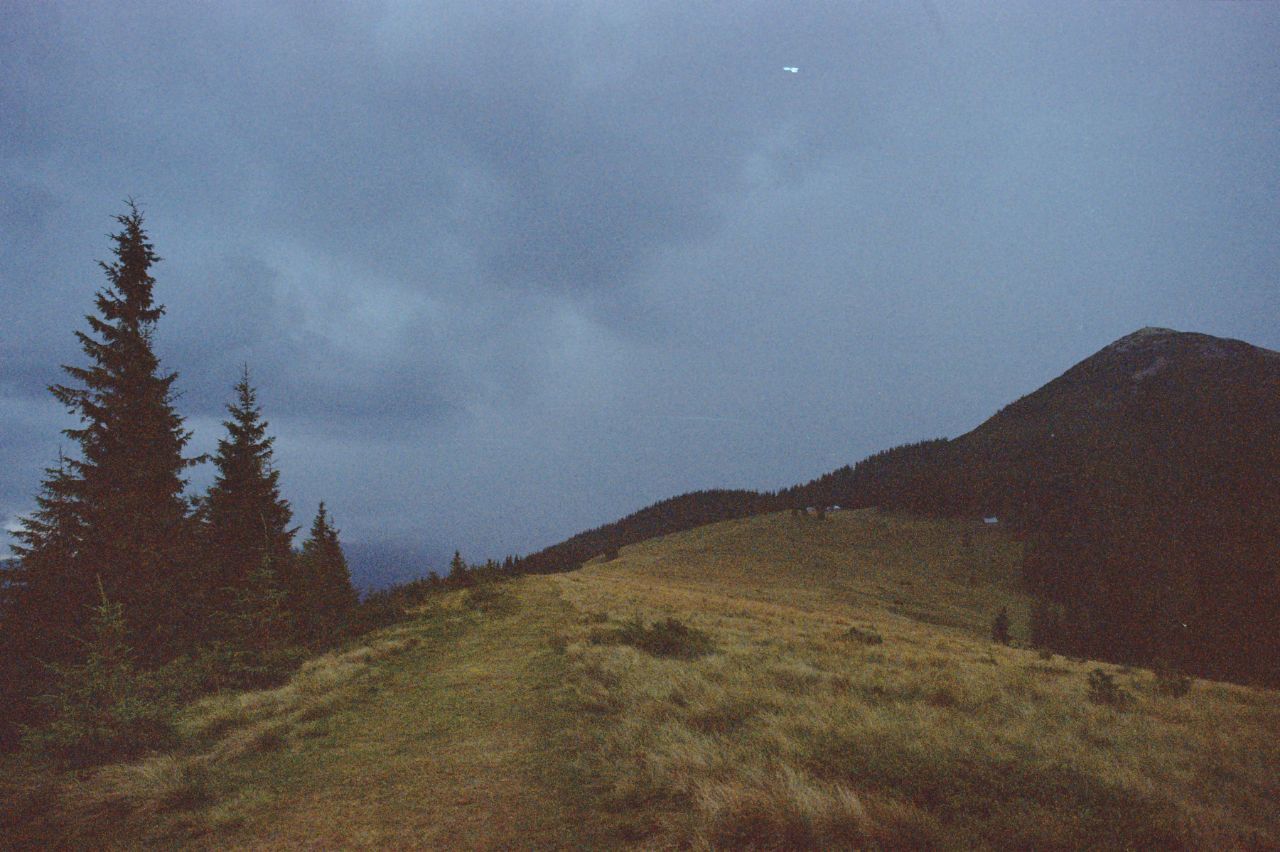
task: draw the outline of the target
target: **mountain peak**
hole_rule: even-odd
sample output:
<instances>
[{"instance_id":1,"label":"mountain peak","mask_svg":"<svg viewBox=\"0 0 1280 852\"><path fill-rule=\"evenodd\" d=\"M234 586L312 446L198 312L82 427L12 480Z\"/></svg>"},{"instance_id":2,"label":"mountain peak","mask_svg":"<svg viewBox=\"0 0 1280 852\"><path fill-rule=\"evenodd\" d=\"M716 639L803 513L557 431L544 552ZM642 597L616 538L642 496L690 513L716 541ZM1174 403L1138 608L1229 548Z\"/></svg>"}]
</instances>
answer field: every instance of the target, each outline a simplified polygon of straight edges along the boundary
<instances>
[{"instance_id":1,"label":"mountain peak","mask_svg":"<svg viewBox=\"0 0 1280 852\"><path fill-rule=\"evenodd\" d=\"M1183 333L1173 329L1164 327L1148 326L1144 326L1127 336L1132 338L1155 335L1169 335Z\"/></svg>"},{"instance_id":2,"label":"mountain peak","mask_svg":"<svg viewBox=\"0 0 1280 852\"><path fill-rule=\"evenodd\" d=\"M1188 333L1180 332L1176 330L1162 327L1146 326L1116 340L1103 350L1123 351L1140 346L1150 345L1170 339L1188 336Z\"/></svg>"},{"instance_id":3,"label":"mountain peak","mask_svg":"<svg viewBox=\"0 0 1280 852\"><path fill-rule=\"evenodd\" d=\"M1111 343L1086 362L1093 361L1123 354L1127 359L1149 356L1166 356L1180 359L1191 358L1212 359L1237 358L1256 359L1261 357L1265 360L1280 356L1276 353L1239 340L1195 332L1185 332L1167 328L1147 326L1139 329Z\"/></svg>"}]
</instances>

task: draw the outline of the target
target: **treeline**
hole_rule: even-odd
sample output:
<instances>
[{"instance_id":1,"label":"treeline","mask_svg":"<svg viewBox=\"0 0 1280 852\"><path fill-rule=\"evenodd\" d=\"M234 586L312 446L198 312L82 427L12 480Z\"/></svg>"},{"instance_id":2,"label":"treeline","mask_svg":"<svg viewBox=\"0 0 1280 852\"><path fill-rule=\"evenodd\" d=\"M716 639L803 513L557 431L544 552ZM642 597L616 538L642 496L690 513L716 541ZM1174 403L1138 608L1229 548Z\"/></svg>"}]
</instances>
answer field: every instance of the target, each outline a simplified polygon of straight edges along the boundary
<instances>
[{"instance_id":1,"label":"treeline","mask_svg":"<svg viewBox=\"0 0 1280 852\"><path fill-rule=\"evenodd\" d=\"M213 462L217 476L205 495L188 496L186 471L207 459L185 455L191 435L175 407L177 373L163 371L153 346L156 326L165 309L154 300L152 267L159 261L138 209L130 202L113 237L113 261L100 263L108 284L98 292L87 330L75 332L87 363L63 368L68 380L50 389L80 424L64 432L79 451L48 468L33 513L23 520L0 584L0 744L13 746L23 730L31 741L89 756L103 741L98 729L156 716L158 705L213 689L259 685L280 676L310 651L341 639L358 602L333 519L321 502L300 550L294 548L293 508L281 496L272 446L247 366L235 386Z\"/></svg>"},{"instance_id":2,"label":"treeline","mask_svg":"<svg viewBox=\"0 0 1280 852\"><path fill-rule=\"evenodd\" d=\"M529 555L513 560L513 570L519 573L548 573L573 570L595 557L611 558L622 547L660 536L683 531L704 525L758 514L783 508L776 495L746 490L702 490L663 500L616 521L576 535L562 542Z\"/></svg>"},{"instance_id":3,"label":"treeline","mask_svg":"<svg viewBox=\"0 0 1280 852\"><path fill-rule=\"evenodd\" d=\"M888 511L903 511L921 514L945 513L951 502L946 487L940 487L948 479L937 474L950 466L951 442L946 439L935 439L902 445L873 454L852 466L846 465L807 483L780 491L777 496L779 502L788 507L819 506L840 506L844 508L878 507Z\"/></svg>"},{"instance_id":4,"label":"treeline","mask_svg":"<svg viewBox=\"0 0 1280 852\"><path fill-rule=\"evenodd\" d=\"M488 586L514 578L518 573L516 557L508 555L501 563L491 559L481 563L469 563L455 550L447 573L443 576L433 570L428 571L426 576L372 592L365 596L352 620L352 632L362 633L397 622L405 617L407 613L437 595L453 590Z\"/></svg>"}]
</instances>

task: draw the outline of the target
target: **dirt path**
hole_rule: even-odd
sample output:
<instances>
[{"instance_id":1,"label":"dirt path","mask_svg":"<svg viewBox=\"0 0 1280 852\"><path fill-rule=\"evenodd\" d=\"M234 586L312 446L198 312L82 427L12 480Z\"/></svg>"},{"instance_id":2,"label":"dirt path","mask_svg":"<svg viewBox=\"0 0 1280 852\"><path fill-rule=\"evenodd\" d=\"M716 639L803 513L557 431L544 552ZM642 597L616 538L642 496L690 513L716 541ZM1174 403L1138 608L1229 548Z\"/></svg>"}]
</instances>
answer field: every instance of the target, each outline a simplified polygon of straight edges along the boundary
<instances>
[{"instance_id":1,"label":"dirt path","mask_svg":"<svg viewBox=\"0 0 1280 852\"><path fill-rule=\"evenodd\" d=\"M236 799L226 805L227 822L205 838L209 848L447 848L451 849L592 848L614 845L593 827L592 806L572 765L571 720L561 698L564 661L547 640L572 612L546 578L530 577L518 583L515 607L505 613L469 614L451 629L431 635L425 625L421 644L395 662L383 677L365 688L372 693L330 719L326 736L253 758L238 770Z\"/></svg>"}]
</instances>

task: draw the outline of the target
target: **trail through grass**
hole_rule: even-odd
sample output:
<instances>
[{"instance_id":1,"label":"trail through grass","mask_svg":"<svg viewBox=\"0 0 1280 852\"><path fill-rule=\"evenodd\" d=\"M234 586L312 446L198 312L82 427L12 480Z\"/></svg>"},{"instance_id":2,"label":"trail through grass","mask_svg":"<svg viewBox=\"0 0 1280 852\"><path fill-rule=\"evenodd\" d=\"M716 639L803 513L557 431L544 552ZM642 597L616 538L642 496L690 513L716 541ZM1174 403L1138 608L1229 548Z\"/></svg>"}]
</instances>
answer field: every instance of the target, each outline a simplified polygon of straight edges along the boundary
<instances>
[{"instance_id":1,"label":"trail through grass","mask_svg":"<svg viewBox=\"0 0 1280 852\"><path fill-rule=\"evenodd\" d=\"M438 634L368 688L369 696L331 718L323 736L285 752L263 757L245 779L254 801L245 808L243 824L231 833L220 833L211 846L231 845L309 847L554 848L574 844L599 845L592 832L591 803L582 797L589 786L574 775L568 741L573 725L556 693L563 689L563 658L550 647L548 638L570 612L545 578L526 579L503 614L455 616L459 621L422 627Z\"/></svg>"},{"instance_id":2,"label":"trail through grass","mask_svg":"<svg viewBox=\"0 0 1280 852\"><path fill-rule=\"evenodd\" d=\"M610 819L600 817L589 797L592 784L575 770L575 725L563 698L565 661L548 640L572 612L546 578L526 578L498 606L475 612L457 604L465 597L454 595L447 606L382 636L383 658L358 662L329 659L282 690L212 699L188 711L187 734L208 744L200 753L156 759L133 770L137 796L132 801L118 766L90 775L74 794L69 787L44 793L67 820L27 839L125 847L176 843L197 848L430 848L477 849L609 847ZM193 786L191 800L166 802L164 786Z\"/></svg>"}]
</instances>

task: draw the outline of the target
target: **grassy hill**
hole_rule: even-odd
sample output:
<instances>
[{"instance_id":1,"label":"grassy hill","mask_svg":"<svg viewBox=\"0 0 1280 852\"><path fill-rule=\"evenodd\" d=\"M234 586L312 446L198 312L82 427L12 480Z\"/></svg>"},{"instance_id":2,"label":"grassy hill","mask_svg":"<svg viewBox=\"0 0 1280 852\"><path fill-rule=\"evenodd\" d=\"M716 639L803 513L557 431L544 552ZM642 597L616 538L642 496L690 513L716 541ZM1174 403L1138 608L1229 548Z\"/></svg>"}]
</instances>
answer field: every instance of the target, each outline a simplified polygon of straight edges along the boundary
<instances>
[{"instance_id":1,"label":"grassy hill","mask_svg":"<svg viewBox=\"0 0 1280 852\"><path fill-rule=\"evenodd\" d=\"M1151 671L1063 659L989 641L992 614L1001 606L1011 610L1015 640L1025 629L1027 603L1015 585L1020 546L995 529L861 511L834 513L824 520L784 513L730 521L634 545L574 573L524 577L494 589L453 592L432 600L413 619L311 662L279 690L214 696L183 711L184 748L137 763L60 776L12 763L3 767L0 836L12 844L192 846L198 848L851 848L1273 848L1280 846L1279 781L1280 696L1276 692L1197 680L1186 695L1163 694Z\"/></svg>"},{"instance_id":2,"label":"grassy hill","mask_svg":"<svg viewBox=\"0 0 1280 852\"><path fill-rule=\"evenodd\" d=\"M1280 686L1280 387L1280 354L1239 341L1148 327L1115 341L960 437L893 448L780 495L801 503L905 509L916 513L963 516L997 515L1017 526L1027 546L1024 577L1044 603L1038 622L1038 641L1065 652L1129 662L1173 661L1200 676Z\"/></svg>"}]
</instances>

